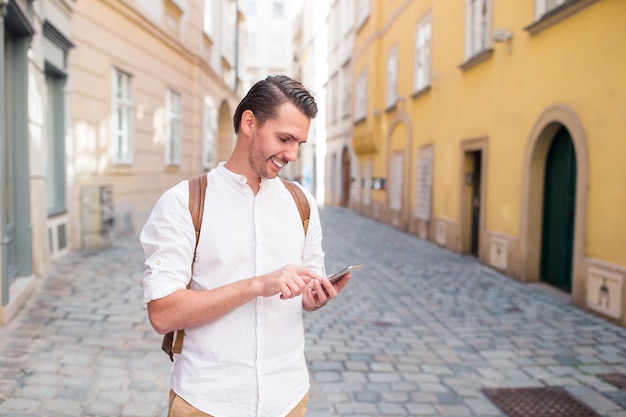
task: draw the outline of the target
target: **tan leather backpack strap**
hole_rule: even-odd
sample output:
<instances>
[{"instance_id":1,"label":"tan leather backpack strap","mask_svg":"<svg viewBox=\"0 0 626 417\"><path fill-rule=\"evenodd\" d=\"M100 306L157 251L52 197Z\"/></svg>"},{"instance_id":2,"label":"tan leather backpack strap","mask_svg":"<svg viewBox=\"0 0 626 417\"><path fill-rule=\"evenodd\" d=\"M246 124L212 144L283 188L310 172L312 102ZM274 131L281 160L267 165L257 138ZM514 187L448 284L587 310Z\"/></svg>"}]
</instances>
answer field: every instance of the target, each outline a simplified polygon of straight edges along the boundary
<instances>
[{"instance_id":1,"label":"tan leather backpack strap","mask_svg":"<svg viewBox=\"0 0 626 417\"><path fill-rule=\"evenodd\" d=\"M195 264L197 247L199 239L202 222L205 196L207 184L207 176L205 175L189 180L189 208L194 226L196 239L193 258L191 267L193 272L193 265Z\"/></svg>"},{"instance_id":2,"label":"tan leather backpack strap","mask_svg":"<svg viewBox=\"0 0 626 417\"><path fill-rule=\"evenodd\" d=\"M310 215L310 207L309 202L304 193L297 185L290 181L285 179L281 178L282 181L291 194L297 206L302 222L305 235L307 231Z\"/></svg>"},{"instance_id":3,"label":"tan leather backpack strap","mask_svg":"<svg viewBox=\"0 0 626 417\"><path fill-rule=\"evenodd\" d=\"M196 260L197 249L201 228L204 208L204 204L207 185L207 177L206 174L199 177L189 180L189 208L194 226L196 239L191 267L191 273L193 274L194 265ZM175 340L173 344L172 351L174 353L181 353L184 337L184 329L181 329L176 332ZM190 287L191 279L187 287L188 289Z\"/></svg>"}]
</instances>

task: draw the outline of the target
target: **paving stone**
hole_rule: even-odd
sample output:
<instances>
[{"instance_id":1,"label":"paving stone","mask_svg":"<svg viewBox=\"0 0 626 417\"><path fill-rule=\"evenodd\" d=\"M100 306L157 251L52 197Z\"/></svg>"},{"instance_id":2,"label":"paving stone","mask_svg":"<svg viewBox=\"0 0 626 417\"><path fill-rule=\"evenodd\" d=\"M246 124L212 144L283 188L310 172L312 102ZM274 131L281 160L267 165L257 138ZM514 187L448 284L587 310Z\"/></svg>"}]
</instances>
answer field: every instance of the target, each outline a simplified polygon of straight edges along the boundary
<instances>
[{"instance_id":1,"label":"paving stone","mask_svg":"<svg viewBox=\"0 0 626 417\"><path fill-rule=\"evenodd\" d=\"M473 257L457 255L412 235L341 208L322 206L319 212L323 223L327 269L336 269L355 262L365 262L366 268L356 273L340 297L315 313L305 314L305 355L310 371L311 385L308 417L375 417L408 416L447 417L506 417L482 394L480 388L509 388L561 386L604 417L626 417L626 394L596 376L611 373L626 373L626 330L573 306L568 296L531 284L520 283L478 263ZM17 318L0 330L0 414L4 417L78 417L165 417L171 363L160 350L161 337L152 330L142 303L143 254L135 237L116 241L114 247L100 252L73 253L55 260L52 273L41 280L41 285Z\"/></svg>"}]
</instances>

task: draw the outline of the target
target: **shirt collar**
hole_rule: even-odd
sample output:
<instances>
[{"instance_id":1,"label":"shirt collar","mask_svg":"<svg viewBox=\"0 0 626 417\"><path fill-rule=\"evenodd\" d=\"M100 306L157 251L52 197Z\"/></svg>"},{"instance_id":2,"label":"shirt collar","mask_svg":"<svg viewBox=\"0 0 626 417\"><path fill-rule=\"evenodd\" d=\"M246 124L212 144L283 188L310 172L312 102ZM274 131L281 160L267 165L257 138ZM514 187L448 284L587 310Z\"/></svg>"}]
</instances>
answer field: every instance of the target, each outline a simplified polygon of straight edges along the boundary
<instances>
[{"instance_id":1,"label":"shirt collar","mask_svg":"<svg viewBox=\"0 0 626 417\"><path fill-rule=\"evenodd\" d=\"M237 183L247 185L247 178L243 175L234 172L229 170L225 166L226 161L221 161L216 169L228 179ZM278 177L271 179L265 178L261 178L261 184L271 181L274 181L278 179Z\"/></svg>"}]
</instances>

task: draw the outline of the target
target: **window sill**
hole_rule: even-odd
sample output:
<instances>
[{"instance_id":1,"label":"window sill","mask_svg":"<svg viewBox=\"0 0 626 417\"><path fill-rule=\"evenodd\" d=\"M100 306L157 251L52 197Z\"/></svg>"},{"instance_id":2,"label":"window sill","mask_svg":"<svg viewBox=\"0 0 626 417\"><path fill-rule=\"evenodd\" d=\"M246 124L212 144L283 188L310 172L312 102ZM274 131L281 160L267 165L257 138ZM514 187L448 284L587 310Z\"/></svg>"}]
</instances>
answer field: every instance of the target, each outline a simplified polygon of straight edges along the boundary
<instances>
[{"instance_id":1,"label":"window sill","mask_svg":"<svg viewBox=\"0 0 626 417\"><path fill-rule=\"evenodd\" d=\"M67 213L67 208L63 206L64 207L57 207L48 209L47 214L48 219L59 216L66 215Z\"/></svg>"},{"instance_id":2,"label":"window sill","mask_svg":"<svg viewBox=\"0 0 626 417\"><path fill-rule=\"evenodd\" d=\"M393 103L392 104L388 104L385 109L386 112L391 112L395 110L396 110L397 106L397 98L396 101Z\"/></svg>"},{"instance_id":3,"label":"window sill","mask_svg":"<svg viewBox=\"0 0 626 417\"><path fill-rule=\"evenodd\" d=\"M494 52L493 48L488 48L471 57L458 67L463 71L467 71L472 68L486 61L492 57Z\"/></svg>"},{"instance_id":4,"label":"window sill","mask_svg":"<svg viewBox=\"0 0 626 417\"><path fill-rule=\"evenodd\" d=\"M411 96L411 98L415 99L428 93L431 89L431 85L429 84L424 87L414 92Z\"/></svg>"},{"instance_id":5,"label":"window sill","mask_svg":"<svg viewBox=\"0 0 626 417\"><path fill-rule=\"evenodd\" d=\"M133 163L133 161L131 160L116 160L111 162L113 163L112 164L113 168L120 169L126 169L132 167Z\"/></svg>"},{"instance_id":6,"label":"window sill","mask_svg":"<svg viewBox=\"0 0 626 417\"><path fill-rule=\"evenodd\" d=\"M523 28L531 35L535 35L575 14L586 7L598 1L599 0L570 0L556 8L551 10L546 13L537 21Z\"/></svg>"},{"instance_id":7,"label":"window sill","mask_svg":"<svg viewBox=\"0 0 626 417\"><path fill-rule=\"evenodd\" d=\"M205 47L211 49L214 43L212 38L208 33L204 32L203 35L203 42Z\"/></svg>"}]
</instances>

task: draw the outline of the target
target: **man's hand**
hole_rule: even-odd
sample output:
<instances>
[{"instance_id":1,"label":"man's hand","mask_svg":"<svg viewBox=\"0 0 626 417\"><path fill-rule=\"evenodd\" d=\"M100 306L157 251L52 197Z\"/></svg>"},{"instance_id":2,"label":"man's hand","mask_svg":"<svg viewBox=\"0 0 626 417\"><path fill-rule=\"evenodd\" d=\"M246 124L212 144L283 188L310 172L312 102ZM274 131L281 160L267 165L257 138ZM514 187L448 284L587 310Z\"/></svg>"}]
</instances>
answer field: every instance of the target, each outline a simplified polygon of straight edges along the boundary
<instances>
[{"instance_id":1,"label":"man's hand","mask_svg":"<svg viewBox=\"0 0 626 417\"><path fill-rule=\"evenodd\" d=\"M308 269L298 266L292 265L288 265L280 269L261 276L260 279L260 295L264 297L270 297L280 293L282 299L287 299L295 297L301 294L306 287L312 280L316 280L320 278L319 276Z\"/></svg>"},{"instance_id":2,"label":"man's hand","mask_svg":"<svg viewBox=\"0 0 626 417\"><path fill-rule=\"evenodd\" d=\"M348 273L332 284L327 278L315 279L310 283L302 294L302 298L303 310L312 311L319 309L329 301L337 296L343 289L347 285L351 275L352 274Z\"/></svg>"}]
</instances>

